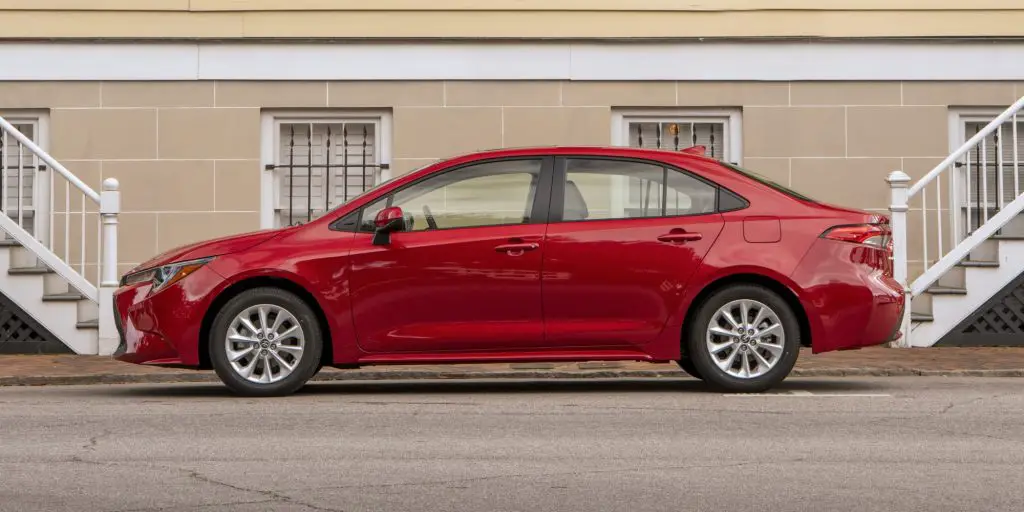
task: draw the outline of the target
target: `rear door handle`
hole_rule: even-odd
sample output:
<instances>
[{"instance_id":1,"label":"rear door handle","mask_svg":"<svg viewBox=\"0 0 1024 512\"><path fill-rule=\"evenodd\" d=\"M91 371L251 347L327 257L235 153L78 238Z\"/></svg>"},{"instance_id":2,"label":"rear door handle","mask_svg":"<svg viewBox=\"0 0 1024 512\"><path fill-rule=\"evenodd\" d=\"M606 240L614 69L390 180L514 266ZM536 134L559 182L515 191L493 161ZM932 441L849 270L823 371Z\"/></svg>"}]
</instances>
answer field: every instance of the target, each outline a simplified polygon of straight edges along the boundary
<instances>
[{"instance_id":1,"label":"rear door handle","mask_svg":"<svg viewBox=\"0 0 1024 512\"><path fill-rule=\"evenodd\" d=\"M673 232L658 237L658 240L662 242L673 243L683 243L687 242L698 241L702 239L702 233L686 232Z\"/></svg>"},{"instance_id":2,"label":"rear door handle","mask_svg":"<svg viewBox=\"0 0 1024 512\"><path fill-rule=\"evenodd\" d=\"M504 252L511 255L519 255L526 251L532 251L539 248L539 244L535 243L510 243L496 246L495 250L499 252Z\"/></svg>"}]
</instances>

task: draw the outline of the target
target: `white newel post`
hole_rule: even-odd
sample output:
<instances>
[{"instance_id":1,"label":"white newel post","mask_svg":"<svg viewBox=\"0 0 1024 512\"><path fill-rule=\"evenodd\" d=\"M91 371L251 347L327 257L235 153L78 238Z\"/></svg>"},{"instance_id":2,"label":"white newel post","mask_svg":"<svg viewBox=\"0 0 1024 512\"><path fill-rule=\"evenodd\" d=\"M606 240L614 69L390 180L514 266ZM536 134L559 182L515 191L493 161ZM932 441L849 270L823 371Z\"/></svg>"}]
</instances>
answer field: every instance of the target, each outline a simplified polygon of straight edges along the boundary
<instances>
[{"instance_id":1,"label":"white newel post","mask_svg":"<svg viewBox=\"0 0 1024 512\"><path fill-rule=\"evenodd\" d=\"M101 281L99 287L99 355L112 355L120 342L116 327L114 317L113 295L119 285L117 269L117 251L118 241L117 236L120 201L119 182L114 178L108 178L103 182L100 203L101 231Z\"/></svg>"},{"instance_id":2,"label":"white newel post","mask_svg":"<svg viewBox=\"0 0 1024 512\"><path fill-rule=\"evenodd\" d=\"M908 194L908 190L911 179L907 174L899 170L890 173L887 179L890 187L891 197L889 209L891 214L893 249L893 270L895 280L903 286L906 302L900 329L902 335L895 345L901 348L907 348L911 347L910 336L910 323L911 295L908 280L908 247L907 230Z\"/></svg>"}]
</instances>

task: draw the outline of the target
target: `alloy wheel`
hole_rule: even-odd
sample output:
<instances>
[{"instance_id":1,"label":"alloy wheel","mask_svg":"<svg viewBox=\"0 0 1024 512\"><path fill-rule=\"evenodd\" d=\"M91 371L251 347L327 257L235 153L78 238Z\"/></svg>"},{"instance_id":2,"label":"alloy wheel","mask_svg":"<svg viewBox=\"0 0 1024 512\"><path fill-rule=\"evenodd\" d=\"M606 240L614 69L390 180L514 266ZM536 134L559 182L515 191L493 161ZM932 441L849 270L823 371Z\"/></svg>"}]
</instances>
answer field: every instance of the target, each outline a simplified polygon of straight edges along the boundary
<instances>
[{"instance_id":1,"label":"alloy wheel","mask_svg":"<svg viewBox=\"0 0 1024 512\"><path fill-rule=\"evenodd\" d=\"M722 371L735 378L748 379L762 376L776 366L782 357L785 345L785 331L777 313L764 303L754 300L743 299L730 302L718 309L711 318L706 335L706 346L712 360Z\"/></svg>"},{"instance_id":2,"label":"alloy wheel","mask_svg":"<svg viewBox=\"0 0 1024 512\"><path fill-rule=\"evenodd\" d=\"M227 360L238 375L251 382L261 384L275 383L289 376L299 364L306 344L303 330L296 316L280 306L268 304L260 304L245 309L231 321L225 340Z\"/></svg>"}]
</instances>

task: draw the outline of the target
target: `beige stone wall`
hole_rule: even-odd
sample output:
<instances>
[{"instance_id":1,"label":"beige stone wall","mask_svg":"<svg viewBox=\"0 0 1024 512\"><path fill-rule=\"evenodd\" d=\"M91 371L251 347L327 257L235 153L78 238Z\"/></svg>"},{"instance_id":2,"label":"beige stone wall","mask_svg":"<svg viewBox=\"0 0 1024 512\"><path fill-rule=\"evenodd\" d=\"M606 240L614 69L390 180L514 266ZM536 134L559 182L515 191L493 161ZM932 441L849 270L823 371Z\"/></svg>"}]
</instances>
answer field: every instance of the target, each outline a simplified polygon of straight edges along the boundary
<instances>
[{"instance_id":1,"label":"beige stone wall","mask_svg":"<svg viewBox=\"0 0 1024 512\"><path fill-rule=\"evenodd\" d=\"M461 0L377 0L373 2L350 0L79 0L1 0L0 9L1 38L486 38L531 38L754 37L809 36L833 37L1016 36L1024 34L1024 4L1016 0L993 0L966 2L951 0L709 0L682 2L674 0L489 0L485 2Z\"/></svg>"},{"instance_id":2,"label":"beige stone wall","mask_svg":"<svg viewBox=\"0 0 1024 512\"><path fill-rule=\"evenodd\" d=\"M827 202L885 212L888 195L884 179L890 171L901 168L917 179L949 153L949 106L1007 106L1024 92L1024 88L1009 82L973 83L685 83L663 82L614 83L556 82L186 82L140 83L120 82L0 83L0 114L32 110L49 112L49 147L54 156L94 188L110 175L121 180L123 193L122 233L119 253L122 269L182 243L258 228L261 139L260 119L263 109L376 109L393 113L393 170L400 174L440 158L486 148L560 144L607 145L610 141L613 108L725 107L742 109L743 165ZM88 207L85 257L93 279L96 257L95 208ZM72 195L70 243L73 262L80 252L80 197ZM64 189L58 184L55 194L57 252L63 254ZM920 204L911 216L911 237L921 234ZM931 197L929 209L939 204Z\"/></svg>"}]
</instances>

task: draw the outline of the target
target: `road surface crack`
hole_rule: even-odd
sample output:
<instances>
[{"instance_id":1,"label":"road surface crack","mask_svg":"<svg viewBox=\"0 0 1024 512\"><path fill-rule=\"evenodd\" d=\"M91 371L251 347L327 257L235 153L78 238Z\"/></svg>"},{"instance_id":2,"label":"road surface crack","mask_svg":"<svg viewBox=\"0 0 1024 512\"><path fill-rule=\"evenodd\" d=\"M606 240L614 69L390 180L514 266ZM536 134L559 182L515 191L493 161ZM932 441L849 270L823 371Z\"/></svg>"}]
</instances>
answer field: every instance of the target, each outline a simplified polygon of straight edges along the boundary
<instances>
[{"instance_id":1,"label":"road surface crack","mask_svg":"<svg viewBox=\"0 0 1024 512\"><path fill-rule=\"evenodd\" d=\"M314 510L328 512L345 512L340 509L327 508L300 501L281 493L271 490L256 489L238 486L211 478L195 470L184 468L160 466L166 469L172 469L184 473L190 478L197 481L223 487L242 492L256 493L276 502L282 502L290 504L302 506Z\"/></svg>"},{"instance_id":2,"label":"road surface crack","mask_svg":"<svg viewBox=\"0 0 1024 512\"><path fill-rule=\"evenodd\" d=\"M969 406L982 401L1001 398L1010 395L1004 394L994 394L996 395L977 397L960 403L952 402L947 405L935 415L944 415L954 408Z\"/></svg>"},{"instance_id":3,"label":"road surface crack","mask_svg":"<svg viewBox=\"0 0 1024 512\"><path fill-rule=\"evenodd\" d=\"M545 478L569 475L602 474L674 470L711 469L730 468L764 464L766 462L752 461L722 464L650 466L646 467L631 467L582 471L573 471L507 474L478 477L419 482L402 482L379 484L358 484L309 488L305 490L383 488L423 486L443 486L500 479L527 478Z\"/></svg>"},{"instance_id":4,"label":"road surface crack","mask_svg":"<svg viewBox=\"0 0 1024 512\"><path fill-rule=\"evenodd\" d=\"M89 451L94 451L97 445L99 440L104 437L111 435L113 433L109 430L105 430L98 434L89 438L86 444L82 446L83 449Z\"/></svg>"},{"instance_id":5,"label":"road surface crack","mask_svg":"<svg viewBox=\"0 0 1024 512\"><path fill-rule=\"evenodd\" d=\"M242 500L223 503L200 504L191 506L190 509L201 509L218 508L227 506L244 505L255 505L275 502L277 500L260 500L256 501L250 500ZM121 509L113 512L157 512L167 510L180 510L182 506L161 506L159 507L152 507L125 509Z\"/></svg>"}]
</instances>

